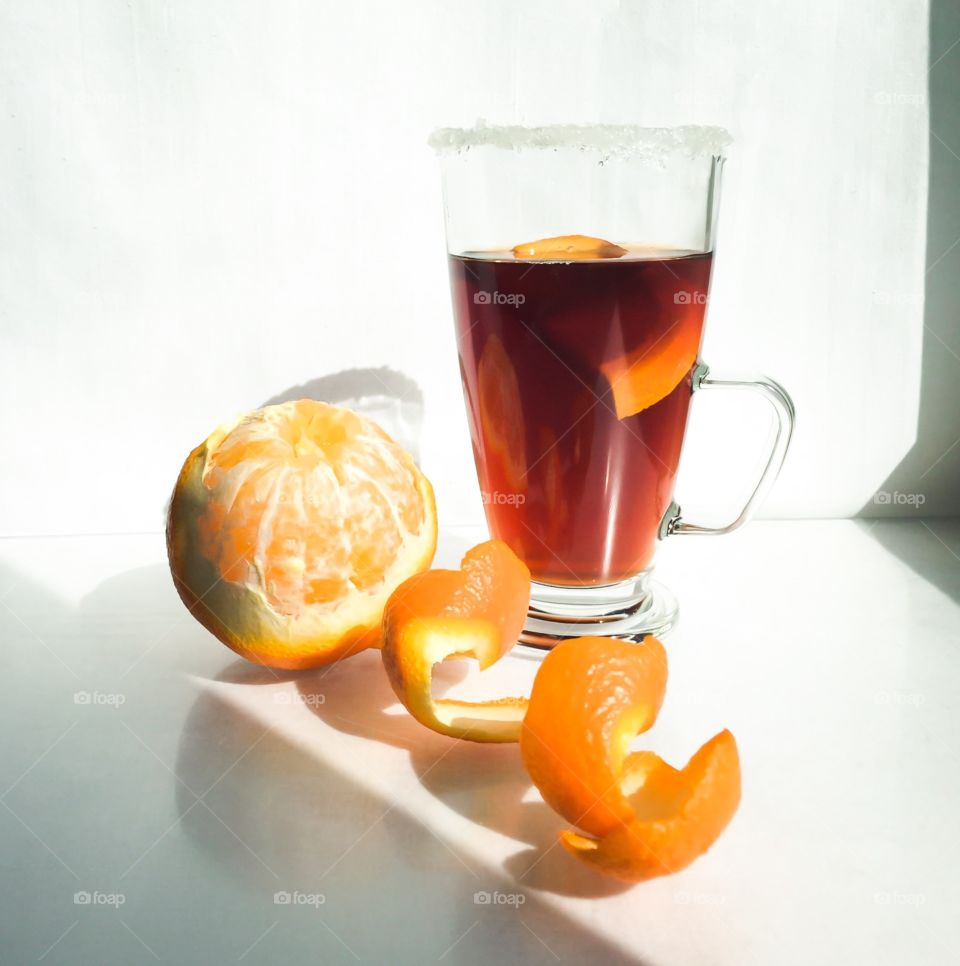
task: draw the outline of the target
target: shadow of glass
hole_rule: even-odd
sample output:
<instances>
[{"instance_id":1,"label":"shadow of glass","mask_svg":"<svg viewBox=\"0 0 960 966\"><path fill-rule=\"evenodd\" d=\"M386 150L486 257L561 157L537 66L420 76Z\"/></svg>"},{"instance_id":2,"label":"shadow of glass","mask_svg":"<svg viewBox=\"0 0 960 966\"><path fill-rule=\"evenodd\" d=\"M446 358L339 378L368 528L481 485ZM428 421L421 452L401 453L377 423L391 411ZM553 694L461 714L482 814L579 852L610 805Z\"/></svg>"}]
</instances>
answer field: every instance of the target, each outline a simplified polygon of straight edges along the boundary
<instances>
[{"instance_id":1,"label":"shadow of glass","mask_svg":"<svg viewBox=\"0 0 960 966\"><path fill-rule=\"evenodd\" d=\"M558 843L558 833L566 823L532 793L532 786L521 762L517 746L456 741L426 729L401 708L382 669L379 652L367 651L332 666L304 672L280 672L282 680L295 680L302 704L337 731L406 750L419 781L434 797L470 821L528 845L504 864L505 872L519 886L573 897L592 898L619 894L631 885L599 876L567 853ZM217 680L246 685L277 684L278 678L269 670L239 660L227 668ZM446 661L435 669L435 693L442 694L466 674L466 661Z\"/></svg>"},{"instance_id":2,"label":"shadow of glass","mask_svg":"<svg viewBox=\"0 0 960 966\"><path fill-rule=\"evenodd\" d=\"M269 729L270 721L232 700L228 691L292 680L307 693L320 687L336 723L361 735L405 744L423 769L450 749L450 741L422 728L407 715L381 713L395 702L374 651L320 672L274 672L233 658L183 611L164 564L152 564L109 575L74 604L10 568L0 567L0 589L12 594L0 618L8 640L9 712L38 739L25 743L22 728L8 735L6 760L15 774L30 773L8 802L22 814L31 806L30 823L83 877L104 875L127 895L126 922L165 958L187 964L232 960L269 963L308 953L331 963L356 961L336 937L342 937L363 961L407 963L435 961L457 943L448 960L458 962L516 961L554 963L553 948L580 961L599 956L613 964L639 960L524 887L523 909L477 905L477 889L510 889L498 867L472 870L416 816L408 815L313 751ZM60 873L41 864L19 887L8 918L10 948L38 954L65 928L41 897ZM483 790L485 770L500 792L485 807L519 801L526 789L514 748L465 748L452 750L465 782ZM79 713L72 696L77 689L124 692L122 715L113 709L83 713L80 725L35 769L32 761ZM118 929L71 933L69 948L94 949L83 961L120 961L128 934ZM38 842L24 830L10 843L15 864L36 866ZM278 907L276 892L325 895L321 908ZM434 776L443 795L457 795L457 772L438 768ZM437 675L444 687L456 682L463 668L449 665ZM219 682L220 691L205 685L198 697L186 675ZM52 647L48 652L31 636L34 626Z\"/></svg>"},{"instance_id":3,"label":"shadow of glass","mask_svg":"<svg viewBox=\"0 0 960 966\"><path fill-rule=\"evenodd\" d=\"M492 949L502 961L555 962L554 948L576 959L598 956L611 963L643 962L581 927L530 894L520 916L506 917L501 910L476 904L476 891L490 885L430 831L316 756L307 753L215 693L206 692L195 702L182 733L176 767L178 808L182 829L225 878L266 894L279 890L326 894L323 915L363 958L388 955L397 963L433 960L479 924L472 942L457 946L456 962L489 962ZM426 772L439 755L450 758L449 740L424 729L407 716L383 714L395 700L374 652L367 652L322 673L301 671L295 680L302 696L323 696L322 705L303 701L333 727L367 738L405 746ZM489 781L507 795L494 793L488 807L517 799L522 784L515 748L483 748L466 746L459 767L474 787L461 795L478 795ZM217 680L248 687L277 682L265 669L236 661ZM376 950L359 946L356 936L365 937ZM212 811L195 802L198 795L210 804ZM442 784L453 780L454 772L446 770Z\"/></svg>"},{"instance_id":4,"label":"shadow of glass","mask_svg":"<svg viewBox=\"0 0 960 966\"><path fill-rule=\"evenodd\" d=\"M390 713L400 705L382 670L379 654L370 650L329 668L307 673L296 681L303 704L336 730L407 750L414 771L423 786L436 798L468 820L531 846L505 864L506 873L519 885L582 898L606 896L625 891L630 885L596 875L559 847L556 833L564 826L562 820L540 800L527 800L533 790L521 761L516 744L483 744L451 739L426 729L404 711ZM465 676L466 660L443 662L434 672L435 692L440 695ZM527 878L536 869L550 873ZM542 856L553 857L545 867L541 861Z\"/></svg>"}]
</instances>

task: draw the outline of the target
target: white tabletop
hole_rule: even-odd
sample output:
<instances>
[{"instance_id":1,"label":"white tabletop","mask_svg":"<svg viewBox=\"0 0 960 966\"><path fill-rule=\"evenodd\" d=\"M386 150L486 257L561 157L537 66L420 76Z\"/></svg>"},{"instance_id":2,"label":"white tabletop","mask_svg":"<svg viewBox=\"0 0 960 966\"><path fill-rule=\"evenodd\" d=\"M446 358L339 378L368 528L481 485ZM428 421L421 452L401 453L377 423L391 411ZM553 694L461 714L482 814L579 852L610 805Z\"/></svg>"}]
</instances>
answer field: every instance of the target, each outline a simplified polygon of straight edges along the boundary
<instances>
[{"instance_id":1,"label":"white tabletop","mask_svg":"<svg viewBox=\"0 0 960 966\"><path fill-rule=\"evenodd\" d=\"M930 520L903 522L761 522L730 538L667 541L659 573L681 599L681 626L667 639L671 678L660 720L637 741L678 765L719 728L730 727L739 742L744 782L741 809L714 849L683 873L631 887L598 876L554 844L564 822L544 806L526 778L515 746L481 746L449 740L419 727L397 704L374 651L314 673L269 672L239 660L191 620L171 587L161 535L0 540L0 637L3 646L0 953L3 963L398 963L629 962L660 966L762 966L817 963L940 964L955 960L960 943L960 837L956 818L960 804L960 522ZM495 696L526 692L538 664L513 655L481 675L444 667L438 675L458 693ZM445 532L438 561L447 565L482 534Z\"/></svg>"}]
</instances>

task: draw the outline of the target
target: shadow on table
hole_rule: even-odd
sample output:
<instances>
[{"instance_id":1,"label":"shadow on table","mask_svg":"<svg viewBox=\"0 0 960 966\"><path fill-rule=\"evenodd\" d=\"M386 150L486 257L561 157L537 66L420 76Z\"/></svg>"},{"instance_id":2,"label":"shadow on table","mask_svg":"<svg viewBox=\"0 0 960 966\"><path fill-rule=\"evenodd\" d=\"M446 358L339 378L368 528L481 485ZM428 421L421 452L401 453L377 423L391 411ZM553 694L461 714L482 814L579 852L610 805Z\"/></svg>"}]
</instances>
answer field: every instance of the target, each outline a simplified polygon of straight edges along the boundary
<instances>
[{"instance_id":1,"label":"shadow on table","mask_svg":"<svg viewBox=\"0 0 960 966\"><path fill-rule=\"evenodd\" d=\"M396 715L387 712L399 704L381 668L380 655L371 652L337 666L331 671L318 670L299 679L296 684L305 704L332 727L343 732L388 743L406 750L418 779L432 795L469 820L531 846L510 858L504 869L518 886L582 897L599 897L626 891L628 884L601 877L569 856L558 842L558 833L566 823L532 793L532 786L521 762L517 744L484 744L452 739L427 730L404 711ZM461 679L466 670L465 662L453 661L438 666L433 674L437 693L441 693ZM364 694L363 705L358 705L355 695Z\"/></svg>"},{"instance_id":2,"label":"shadow on table","mask_svg":"<svg viewBox=\"0 0 960 966\"><path fill-rule=\"evenodd\" d=\"M473 822L529 845L527 849L509 858L504 871L518 886L580 897L600 897L619 893L630 887L625 883L601 877L569 856L559 845L557 835L566 823L534 795L515 744L489 745L451 739L426 729L400 707L383 671L378 653L370 650L330 667L308 672L280 672L280 680L295 680L302 704L337 731L402 748L409 754L414 772L425 788L444 804ZM224 670L219 681L248 686L277 684L276 672L239 661ZM438 693L461 680L466 669L463 662L448 662L437 667L434 678Z\"/></svg>"},{"instance_id":3,"label":"shadow on table","mask_svg":"<svg viewBox=\"0 0 960 966\"><path fill-rule=\"evenodd\" d=\"M471 821L528 845L505 863L504 874L518 886L587 899L623 893L630 885L597 874L568 854L559 843L558 834L567 824L537 797L514 744L492 745L454 740L426 729L404 710L391 689L378 652L368 651L329 666L303 672L282 672L239 661L227 667L217 680L244 686L275 684L280 680L295 680L302 704L337 731L405 749L420 783L439 801ZM435 668L434 679L438 693L452 686L467 672L466 661L448 661ZM445 533L444 546L453 560L468 548L462 537Z\"/></svg>"},{"instance_id":4,"label":"shadow on table","mask_svg":"<svg viewBox=\"0 0 960 966\"><path fill-rule=\"evenodd\" d=\"M960 603L960 518L930 518L926 519L890 519L858 520L858 527L916 573L956 602Z\"/></svg>"},{"instance_id":5,"label":"shadow on table","mask_svg":"<svg viewBox=\"0 0 960 966\"><path fill-rule=\"evenodd\" d=\"M326 895L322 915L364 960L362 941L373 933L389 935L395 962L435 960L456 943L455 962L489 961L492 942L500 955L522 957L525 962L555 962L556 950L577 961L598 956L611 963L643 963L604 939L585 931L535 895L549 879L552 890L580 896L606 895L623 888L582 869L554 843L562 821L541 803L522 801L529 787L515 746L484 746L454 741L423 728L408 715L387 713L396 702L376 652L367 652L331 667L311 672L280 672L281 679L294 680L304 705L337 730L407 749L420 782L447 806L477 822L532 845L508 863L507 875L517 883L493 882L423 824L366 789L334 767L266 727L263 722L214 691L203 693L191 710L181 738L176 768L178 808L183 829L229 878L244 877L254 889ZM274 673L239 660L226 668L216 679L242 688L278 683ZM521 908L477 904L474 893L522 891L527 900ZM402 884L385 870L391 865L405 870ZM455 668L439 669L447 684L459 676ZM522 875L540 857L533 873Z\"/></svg>"}]
</instances>

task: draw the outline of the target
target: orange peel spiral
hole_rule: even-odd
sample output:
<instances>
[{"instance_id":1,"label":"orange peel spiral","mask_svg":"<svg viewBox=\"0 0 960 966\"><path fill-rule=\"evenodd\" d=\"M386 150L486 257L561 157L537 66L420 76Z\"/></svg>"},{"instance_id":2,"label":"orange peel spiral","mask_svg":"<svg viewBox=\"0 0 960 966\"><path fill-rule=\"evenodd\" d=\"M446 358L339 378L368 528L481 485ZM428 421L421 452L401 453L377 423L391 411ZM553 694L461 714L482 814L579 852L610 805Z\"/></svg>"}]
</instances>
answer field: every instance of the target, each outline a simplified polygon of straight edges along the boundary
<instances>
[{"instance_id":1,"label":"orange peel spiral","mask_svg":"<svg viewBox=\"0 0 960 966\"><path fill-rule=\"evenodd\" d=\"M399 700L418 721L440 734L481 742L516 742L528 701L524 698L504 698L480 703L433 697L431 690L433 667L444 660L461 657L475 657L482 671L500 659L515 644L526 617L530 583L529 570L504 542L492 540L468 550L458 571L437 569L418 574L401 584L389 599L384 611L381 655L390 683Z\"/></svg>"},{"instance_id":2,"label":"orange peel spiral","mask_svg":"<svg viewBox=\"0 0 960 966\"><path fill-rule=\"evenodd\" d=\"M675 872L690 864L714 843L734 815L740 799L740 771L736 744L730 731L722 731L705 744L682 770L675 769L651 751L628 752L630 741L654 723L662 701L668 675L665 651L658 639L649 636L640 644L605 638L583 638L560 643L545 659L535 681L520 736L521 753L528 772L547 804L584 833L566 829L559 838L568 851L602 872L633 882Z\"/></svg>"}]
</instances>

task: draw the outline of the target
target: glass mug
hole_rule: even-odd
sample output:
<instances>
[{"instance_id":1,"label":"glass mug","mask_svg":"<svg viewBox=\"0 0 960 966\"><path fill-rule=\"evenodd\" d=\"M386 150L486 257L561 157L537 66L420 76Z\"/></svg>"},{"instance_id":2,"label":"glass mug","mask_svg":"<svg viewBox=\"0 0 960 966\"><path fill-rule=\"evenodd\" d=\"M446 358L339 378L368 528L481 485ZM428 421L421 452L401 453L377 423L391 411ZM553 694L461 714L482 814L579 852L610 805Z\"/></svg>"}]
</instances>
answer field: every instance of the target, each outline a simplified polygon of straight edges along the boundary
<instances>
[{"instance_id":1,"label":"glass mug","mask_svg":"<svg viewBox=\"0 0 960 966\"><path fill-rule=\"evenodd\" d=\"M675 598L651 577L656 543L671 534L726 534L745 523L779 473L793 431L794 411L789 395L772 379L724 379L713 376L699 358L711 273L726 133L718 128L649 129L620 126L529 128L479 126L471 130L442 129L430 138L441 157L447 246L461 373L478 476L489 528L527 563L532 574L531 603L521 643L547 649L566 637L600 634L636 639L669 630L679 614ZM709 527L686 522L672 497L692 394L710 388L756 390L773 405L778 427L761 477L741 512L727 526Z\"/></svg>"}]
</instances>

